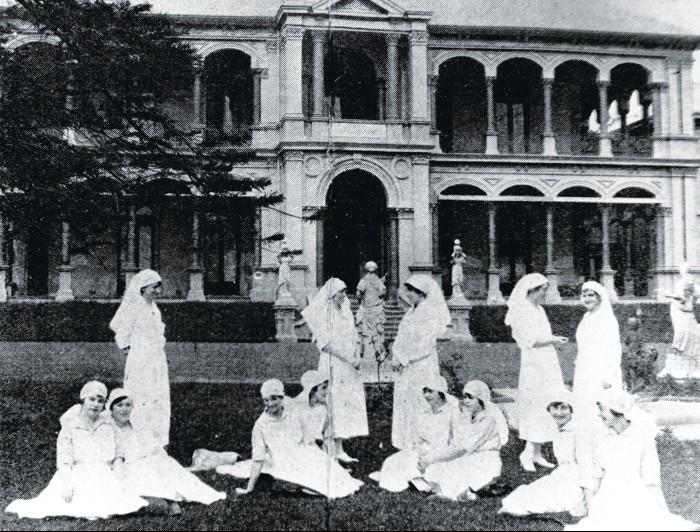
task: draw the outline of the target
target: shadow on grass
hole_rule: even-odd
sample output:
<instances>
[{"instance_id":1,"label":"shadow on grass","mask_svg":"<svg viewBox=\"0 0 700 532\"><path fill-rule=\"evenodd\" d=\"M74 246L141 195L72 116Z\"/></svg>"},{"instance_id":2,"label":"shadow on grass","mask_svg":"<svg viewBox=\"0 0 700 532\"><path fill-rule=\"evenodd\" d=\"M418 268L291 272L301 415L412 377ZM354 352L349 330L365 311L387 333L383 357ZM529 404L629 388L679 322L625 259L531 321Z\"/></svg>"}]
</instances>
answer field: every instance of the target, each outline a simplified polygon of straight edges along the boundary
<instances>
[{"instance_id":1,"label":"shadow on grass","mask_svg":"<svg viewBox=\"0 0 700 532\"><path fill-rule=\"evenodd\" d=\"M228 494L228 499L210 505L184 504L181 517L163 517L141 514L95 522L73 519L20 520L14 515L0 513L0 530L362 530L562 530L562 525L551 519L520 519L496 515L501 500L485 497L467 505L428 500L421 494L410 492L395 494L380 490L367 476L371 472L380 469L384 459L395 451L390 445L392 397L390 386L367 385L366 389L371 436L348 442L347 452L362 459L351 473L367 483L358 493L348 498L332 501L290 492L290 486L275 482L247 497L237 497L233 491L247 482L211 472L199 473L200 478L211 486ZM4 509L13 499L34 497L45 487L55 471L55 448L59 416L74 403L83 381L65 383L0 380L0 405L2 416L0 439L0 508ZM174 384L172 390L171 455L184 465L189 465L193 450L202 447L219 451L237 451L245 457L250 455L250 434L254 422L262 409L257 385L193 384ZM523 444L513 435L502 453L504 463L502 480L514 487L537 478L543 473L524 474L516 461ZM660 452L666 470L673 472L673 485L677 485L697 459L696 448L685 452L687 464L678 458L678 441L659 441L668 451ZM692 511L700 493L697 481L691 490L674 489L670 506L681 513ZM287 389L291 396L301 391L299 385L289 385ZM119 383L107 382L110 388Z\"/></svg>"}]
</instances>

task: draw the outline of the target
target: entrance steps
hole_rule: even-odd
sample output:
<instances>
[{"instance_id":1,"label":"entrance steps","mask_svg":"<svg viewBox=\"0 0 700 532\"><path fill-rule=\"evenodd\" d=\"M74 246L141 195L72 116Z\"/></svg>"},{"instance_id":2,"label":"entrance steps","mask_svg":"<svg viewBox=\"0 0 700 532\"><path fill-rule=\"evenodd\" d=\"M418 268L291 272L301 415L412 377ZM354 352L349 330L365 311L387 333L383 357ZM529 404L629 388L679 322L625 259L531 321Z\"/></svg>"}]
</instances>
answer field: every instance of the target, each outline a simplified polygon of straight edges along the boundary
<instances>
[{"instance_id":1,"label":"entrance steps","mask_svg":"<svg viewBox=\"0 0 700 532\"><path fill-rule=\"evenodd\" d=\"M393 342L397 334L399 322L407 310L399 304L397 300L390 300L385 302L385 325L384 329L385 335L385 342L389 343ZM349 297L350 302L353 315L356 316L359 307L359 303L355 297Z\"/></svg>"}]
</instances>

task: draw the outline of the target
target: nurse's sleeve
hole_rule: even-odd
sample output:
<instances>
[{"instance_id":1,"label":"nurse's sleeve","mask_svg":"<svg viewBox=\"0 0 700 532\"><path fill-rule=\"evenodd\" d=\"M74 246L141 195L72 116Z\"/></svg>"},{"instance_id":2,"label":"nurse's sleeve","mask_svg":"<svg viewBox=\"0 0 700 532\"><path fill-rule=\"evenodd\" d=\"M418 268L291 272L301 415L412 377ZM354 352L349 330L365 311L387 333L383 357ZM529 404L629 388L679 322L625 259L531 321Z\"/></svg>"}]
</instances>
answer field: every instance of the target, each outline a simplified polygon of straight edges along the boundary
<instances>
[{"instance_id":1,"label":"nurse's sleeve","mask_svg":"<svg viewBox=\"0 0 700 532\"><path fill-rule=\"evenodd\" d=\"M532 349L539 342L545 342L551 340L551 335L541 327L540 320L533 314L529 315L521 315L516 318L512 325L512 335L518 345L522 348ZM545 315L544 319L547 319Z\"/></svg>"},{"instance_id":2,"label":"nurse's sleeve","mask_svg":"<svg viewBox=\"0 0 700 532\"><path fill-rule=\"evenodd\" d=\"M660 469L660 464L655 439L651 437L646 437L642 443L642 453L640 467L641 478L646 486L661 486Z\"/></svg>"},{"instance_id":3,"label":"nurse's sleeve","mask_svg":"<svg viewBox=\"0 0 700 532\"><path fill-rule=\"evenodd\" d=\"M266 446L261 428L257 422L256 423L253 428L252 435L252 460L260 462L264 461L266 457Z\"/></svg>"},{"instance_id":4,"label":"nurse's sleeve","mask_svg":"<svg viewBox=\"0 0 700 532\"><path fill-rule=\"evenodd\" d=\"M75 461L74 458L74 448L72 438L72 430L69 428L61 428L57 441L57 451L56 455L57 459L57 468L60 469L65 466L72 467Z\"/></svg>"}]
</instances>

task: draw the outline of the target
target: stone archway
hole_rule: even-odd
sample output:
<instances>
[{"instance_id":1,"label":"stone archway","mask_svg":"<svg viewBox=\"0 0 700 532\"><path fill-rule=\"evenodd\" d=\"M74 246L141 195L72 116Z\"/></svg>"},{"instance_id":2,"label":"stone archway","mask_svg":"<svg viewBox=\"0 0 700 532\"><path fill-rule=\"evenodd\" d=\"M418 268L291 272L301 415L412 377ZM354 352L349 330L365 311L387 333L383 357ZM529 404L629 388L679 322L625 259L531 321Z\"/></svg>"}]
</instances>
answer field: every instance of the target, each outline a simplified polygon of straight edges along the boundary
<instances>
[{"instance_id":1,"label":"stone archway","mask_svg":"<svg viewBox=\"0 0 700 532\"><path fill-rule=\"evenodd\" d=\"M348 284L348 293L353 294L360 278L363 265L371 259L379 265L379 275L384 275L389 268L390 257L389 242L389 218L387 206L387 195L379 179L370 173L362 170L349 170L335 177L328 190L326 201L327 208L324 231L323 272L322 279L327 279L332 276L340 278Z\"/></svg>"}]
</instances>

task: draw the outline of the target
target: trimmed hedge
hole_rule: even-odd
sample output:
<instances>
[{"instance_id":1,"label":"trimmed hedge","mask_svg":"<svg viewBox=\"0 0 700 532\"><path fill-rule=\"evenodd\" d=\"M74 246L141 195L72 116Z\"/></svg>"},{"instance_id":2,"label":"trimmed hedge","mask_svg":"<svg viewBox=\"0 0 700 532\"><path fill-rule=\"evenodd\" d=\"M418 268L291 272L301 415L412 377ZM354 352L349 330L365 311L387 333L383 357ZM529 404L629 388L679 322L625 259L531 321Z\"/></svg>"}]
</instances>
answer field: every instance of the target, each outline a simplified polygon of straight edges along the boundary
<instances>
[{"instance_id":1,"label":"trimmed hedge","mask_svg":"<svg viewBox=\"0 0 700 532\"><path fill-rule=\"evenodd\" d=\"M628 319L635 316L638 308L642 309L642 326L641 330L643 342L668 343L672 342L673 330L669 313L669 304L663 303L640 303L639 305L631 304L619 304L613 305L614 311L619 323L623 343L629 329ZM475 340L479 342L491 343L504 342L513 342L510 329L504 323L507 306L477 306L471 309L470 318L470 330ZM546 305L545 309L554 334L568 337L571 341L575 341L576 330L585 312L583 305Z\"/></svg>"},{"instance_id":2,"label":"trimmed hedge","mask_svg":"<svg viewBox=\"0 0 700 532\"><path fill-rule=\"evenodd\" d=\"M0 341L75 342L111 342L115 338L108 326L118 307L118 303L106 303L90 301L74 301L63 303L48 302L26 303L22 302L0 305ZM274 341L275 333L274 310L270 303L234 302L230 303L184 302L159 302L159 306L166 326L166 339L171 342L213 342L256 343Z\"/></svg>"},{"instance_id":3,"label":"trimmed hedge","mask_svg":"<svg viewBox=\"0 0 700 532\"><path fill-rule=\"evenodd\" d=\"M45 302L16 302L0 305L0 341L77 342L113 342L113 334L108 325L119 304L88 301L74 301L65 303ZM166 328L166 339L171 342L208 342L255 343L275 341L274 310L271 303L233 302L159 302ZM672 341L673 331L669 314L669 304L644 303L639 305L621 304L614 306L624 340L628 329L627 320L635 314L638 307L642 309L642 342L667 343ZM475 306L471 311L470 328L475 341L487 343L513 342L509 329L504 323L506 306ZM584 313L581 305L552 305L545 307L554 333L566 336L574 342L576 329Z\"/></svg>"}]
</instances>

